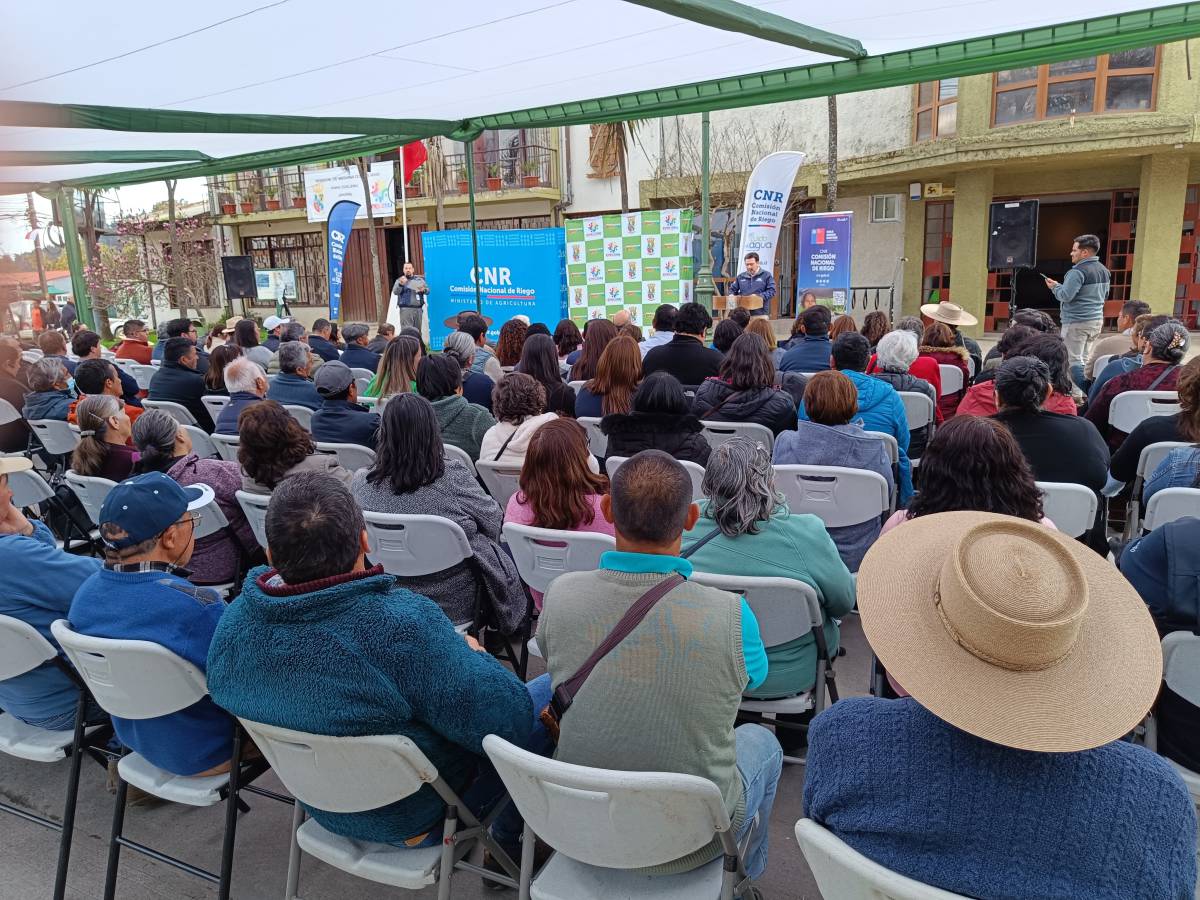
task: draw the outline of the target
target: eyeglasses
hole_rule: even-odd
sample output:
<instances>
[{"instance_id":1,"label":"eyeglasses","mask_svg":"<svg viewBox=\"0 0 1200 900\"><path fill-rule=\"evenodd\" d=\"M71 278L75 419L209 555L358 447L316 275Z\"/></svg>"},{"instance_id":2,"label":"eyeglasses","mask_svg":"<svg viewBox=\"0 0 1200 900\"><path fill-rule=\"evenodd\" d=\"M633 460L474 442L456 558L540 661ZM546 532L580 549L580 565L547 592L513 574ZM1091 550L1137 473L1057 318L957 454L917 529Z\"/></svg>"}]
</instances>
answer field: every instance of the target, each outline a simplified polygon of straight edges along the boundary
<instances>
[{"instance_id":1,"label":"eyeglasses","mask_svg":"<svg viewBox=\"0 0 1200 900\"><path fill-rule=\"evenodd\" d=\"M182 518L175 523L176 526L181 526L186 523L190 523L194 532L194 530L202 519L202 514L199 512L193 512Z\"/></svg>"}]
</instances>

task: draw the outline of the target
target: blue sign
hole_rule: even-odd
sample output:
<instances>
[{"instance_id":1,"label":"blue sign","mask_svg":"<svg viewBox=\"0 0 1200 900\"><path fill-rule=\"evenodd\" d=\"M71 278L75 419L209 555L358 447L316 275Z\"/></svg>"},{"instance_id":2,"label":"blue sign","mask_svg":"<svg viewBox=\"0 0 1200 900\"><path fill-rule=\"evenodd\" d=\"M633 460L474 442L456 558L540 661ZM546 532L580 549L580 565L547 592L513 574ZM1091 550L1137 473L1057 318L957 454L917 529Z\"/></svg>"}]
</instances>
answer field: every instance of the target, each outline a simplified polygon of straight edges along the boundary
<instances>
[{"instance_id":1,"label":"blue sign","mask_svg":"<svg viewBox=\"0 0 1200 900\"><path fill-rule=\"evenodd\" d=\"M357 202L342 199L331 208L328 218L328 276L330 320L337 323L340 319L340 309L346 246L352 229L355 216L360 206Z\"/></svg>"},{"instance_id":2,"label":"blue sign","mask_svg":"<svg viewBox=\"0 0 1200 900\"><path fill-rule=\"evenodd\" d=\"M852 213L847 212L804 214L799 217L798 263L797 270L797 308L800 308L800 298L807 290L815 293L819 301L832 307L835 312L845 312L851 295L851 277Z\"/></svg>"},{"instance_id":3,"label":"blue sign","mask_svg":"<svg viewBox=\"0 0 1200 900\"><path fill-rule=\"evenodd\" d=\"M427 231L422 234L424 275L429 288L430 349L440 350L447 335L457 329L456 317L459 312L476 309L476 285L478 281L483 316L489 323L488 336L494 340L503 324L514 316L524 314L531 322L544 322L552 331L558 321L567 316L566 258L565 231L561 228L512 230L486 230L477 232L479 268L474 270L470 230Z\"/></svg>"}]
</instances>

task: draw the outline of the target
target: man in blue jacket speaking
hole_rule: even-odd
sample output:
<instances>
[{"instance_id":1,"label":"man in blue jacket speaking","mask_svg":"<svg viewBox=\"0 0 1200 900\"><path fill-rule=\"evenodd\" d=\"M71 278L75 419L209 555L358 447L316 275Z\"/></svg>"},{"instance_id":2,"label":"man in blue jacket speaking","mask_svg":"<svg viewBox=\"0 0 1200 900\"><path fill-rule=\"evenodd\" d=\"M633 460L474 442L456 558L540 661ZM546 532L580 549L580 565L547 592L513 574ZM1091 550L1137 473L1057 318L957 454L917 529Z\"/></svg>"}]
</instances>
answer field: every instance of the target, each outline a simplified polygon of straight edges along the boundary
<instances>
[{"instance_id":1,"label":"man in blue jacket speaking","mask_svg":"<svg viewBox=\"0 0 1200 900\"><path fill-rule=\"evenodd\" d=\"M1110 292L1111 273L1097 258L1101 243L1096 235L1084 234L1075 238L1070 251L1070 258L1073 264L1061 284L1049 278L1045 278L1046 285L1061 305L1061 333L1068 349L1072 378L1082 388L1084 384L1084 366L1092 344L1100 334L1103 324L1103 309Z\"/></svg>"},{"instance_id":2,"label":"man in blue jacket speaking","mask_svg":"<svg viewBox=\"0 0 1200 900\"><path fill-rule=\"evenodd\" d=\"M767 315L770 301L776 293L775 281L771 272L761 267L759 256L756 252L751 251L744 256L746 268L728 287L728 295L739 296L759 295L763 301L763 307L750 311L752 315Z\"/></svg>"}]
</instances>

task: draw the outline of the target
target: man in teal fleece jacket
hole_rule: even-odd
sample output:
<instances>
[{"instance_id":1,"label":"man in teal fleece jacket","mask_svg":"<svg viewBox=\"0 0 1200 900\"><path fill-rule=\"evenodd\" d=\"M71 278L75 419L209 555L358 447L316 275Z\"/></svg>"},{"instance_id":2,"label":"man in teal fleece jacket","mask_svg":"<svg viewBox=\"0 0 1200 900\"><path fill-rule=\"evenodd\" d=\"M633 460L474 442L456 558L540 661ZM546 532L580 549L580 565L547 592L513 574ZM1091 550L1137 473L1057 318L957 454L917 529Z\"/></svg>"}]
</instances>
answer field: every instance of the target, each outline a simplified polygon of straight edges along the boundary
<instances>
[{"instance_id":1,"label":"man in teal fleece jacket","mask_svg":"<svg viewBox=\"0 0 1200 900\"><path fill-rule=\"evenodd\" d=\"M253 569L217 628L208 659L208 687L215 701L239 717L281 727L330 736L401 735L411 738L468 806L480 814L506 793L483 754L482 738L490 733L547 756L551 748L538 716L550 699L549 679L545 676L525 685L471 639L458 635L441 609L428 598L394 586L395 579L365 560L368 544L362 513L347 489L329 475L301 474L285 480L273 493L265 522L271 566ZM445 806L429 785L414 794L381 808L350 814L307 809L326 830L353 839L414 847L440 843ZM522 823L511 804L493 825L493 836L510 854L518 849Z\"/></svg>"}]
</instances>

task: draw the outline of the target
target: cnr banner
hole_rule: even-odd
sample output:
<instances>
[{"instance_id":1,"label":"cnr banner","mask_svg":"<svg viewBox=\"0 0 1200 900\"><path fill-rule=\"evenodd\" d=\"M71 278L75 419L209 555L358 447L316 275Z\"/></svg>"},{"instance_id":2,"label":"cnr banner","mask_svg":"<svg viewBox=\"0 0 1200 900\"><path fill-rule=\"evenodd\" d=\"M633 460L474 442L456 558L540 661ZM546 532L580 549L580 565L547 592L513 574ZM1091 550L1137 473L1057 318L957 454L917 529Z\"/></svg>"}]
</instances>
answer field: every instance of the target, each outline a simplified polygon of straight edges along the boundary
<instances>
[{"instance_id":1,"label":"cnr banner","mask_svg":"<svg viewBox=\"0 0 1200 900\"><path fill-rule=\"evenodd\" d=\"M796 174L806 155L797 151L782 151L766 155L755 167L748 182L744 201L740 243L740 250L743 257L750 252L757 252L762 269L772 272L784 216ZM741 259L731 267L733 275L740 271Z\"/></svg>"}]
</instances>

